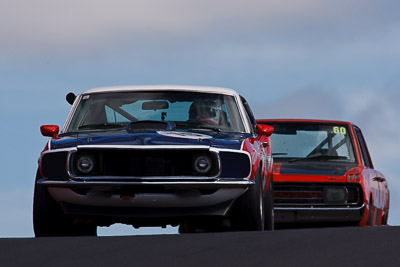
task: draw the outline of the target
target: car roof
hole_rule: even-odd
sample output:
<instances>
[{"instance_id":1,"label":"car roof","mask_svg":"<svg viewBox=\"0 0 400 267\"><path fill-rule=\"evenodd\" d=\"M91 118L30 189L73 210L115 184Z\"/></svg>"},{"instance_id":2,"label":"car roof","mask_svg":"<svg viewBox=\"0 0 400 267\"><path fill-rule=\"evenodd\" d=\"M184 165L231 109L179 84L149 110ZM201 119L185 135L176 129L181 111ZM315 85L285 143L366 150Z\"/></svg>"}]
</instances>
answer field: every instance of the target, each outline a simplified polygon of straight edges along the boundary
<instances>
[{"instance_id":1,"label":"car roof","mask_svg":"<svg viewBox=\"0 0 400 267\"><path fill-rule=\"evenodd\" d=\"M257 119L257 122L261 123L266 122L295 122L314 123L323 123L336 124L334 123L341 124L348 124L352 125L354 124L348 121L334 120L330 120L312 119Z\"/></svg>"},{"instance_id":2,"label":"car roof","mask_svg":"<svg viewBox=\"0 0 400 267\"><path fill-rule=\"evenodd\" d=\"M162 91L166 90L171 91L182 91L195 92L216 93L234 95L238 95L238 93L232 89L228 88L218 87L202 86L180 85L128 85L124 86L118 86L102 87L94 88L84 91L83 94L101 93L112 92L118 92L141 91Z\"/></svg>"}]
</instances>

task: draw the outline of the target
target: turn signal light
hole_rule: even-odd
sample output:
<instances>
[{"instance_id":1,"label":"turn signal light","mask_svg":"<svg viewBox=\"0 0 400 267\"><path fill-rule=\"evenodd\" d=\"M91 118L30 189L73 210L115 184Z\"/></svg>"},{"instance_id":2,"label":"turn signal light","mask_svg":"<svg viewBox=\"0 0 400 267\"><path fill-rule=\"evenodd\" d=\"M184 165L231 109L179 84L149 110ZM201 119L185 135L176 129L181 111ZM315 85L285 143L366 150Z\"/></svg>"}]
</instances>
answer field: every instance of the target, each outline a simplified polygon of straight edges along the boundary
<instances>
[{"instance_id":1,"label":"turn signal light","mask_svg":"<svg viewBox=\"0 0 400 267\"><path fill-rule=\"evenodd\" d=\"M353 178L353 174L349 174L348 177L348 182L352 182Z\"/></svg>"},{"instance_id":2,"label":"turn signal light","mask_svg":"<svg viewBox=\"0 0 400 267\"><path fill-rule=\"evenodd\" d=\"M354 182L352 181L357 182L360 180L360 174L349 174L348 177L348 182Z\"/></svg>"}]
</instances>

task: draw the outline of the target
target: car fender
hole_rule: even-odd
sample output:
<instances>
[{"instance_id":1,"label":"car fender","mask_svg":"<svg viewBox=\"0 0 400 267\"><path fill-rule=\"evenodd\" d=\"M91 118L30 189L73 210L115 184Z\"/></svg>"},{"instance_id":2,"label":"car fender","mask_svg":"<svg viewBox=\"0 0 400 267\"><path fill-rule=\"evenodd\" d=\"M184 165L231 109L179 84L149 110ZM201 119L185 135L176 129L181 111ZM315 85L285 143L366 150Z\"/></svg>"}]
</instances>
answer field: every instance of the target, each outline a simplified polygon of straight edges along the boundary
<instances>
[{"instance_id":1,"label":"car fender","mask_svg":"<svg viewBox=\"0 0 400 267\"><path fill-rule=\"evenodd\" d=\"M250 154L251 162L252 167L251 172L250 180L254 181L256 173L260 169L262 175L261 176L264 196L267 191L270 183L272 168L272 157L269 162L266 155L261 149L259 145L259 141L255 138L249 138L243 142L242 150L246 151Z\"/></svg>"}]
</instances>

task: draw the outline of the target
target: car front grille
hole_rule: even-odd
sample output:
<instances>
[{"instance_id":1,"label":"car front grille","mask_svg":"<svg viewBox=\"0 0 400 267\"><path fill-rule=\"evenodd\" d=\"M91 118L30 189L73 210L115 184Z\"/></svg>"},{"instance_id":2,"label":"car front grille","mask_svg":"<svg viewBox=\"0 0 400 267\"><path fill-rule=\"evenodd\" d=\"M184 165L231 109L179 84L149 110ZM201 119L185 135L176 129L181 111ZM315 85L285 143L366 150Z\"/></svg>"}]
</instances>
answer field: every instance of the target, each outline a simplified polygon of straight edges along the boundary
<instances>
[{"instance_id":1,"label":"car front grille","mask_svg":"<svg viewBox=\"0 0 400 267\"><path fill-rule=\"evenodd\" d=\"M307 183L285 182L274 182L274 205L277 207L288 207L290 206L303 207L334 206L358 206L362 204L363 199L361 185L346 183ZM347 197L346 201L333 203L328 203L326 199L326 192L327 188L339 188L345 192L347 192Z\"/></svg>"},{"instance_id":2,"label":"car front grille","mask_svg":"<svg viewBox=\"0 0 400 267\"><path fill-rule=\"evenodd\" d=\"M87 150L80 150L72 155L70 161L70 170L73 176L80 177L149 177L154 176L158 177L169 176L179 177L188 176L198 177L202 176L213 177L217 175L219 170L217 155L207 150L193 149L178 150L146 149L105 150L89 149ZM211 170L206 174L202 174L195 171L193 167L194 158L199 155L206 155L211 158L212 164ZM77 163L79 157L86 155L92 158L94 162L94 169L89 173L83 173L78 170Z\"/></svg>"}]
</instances>

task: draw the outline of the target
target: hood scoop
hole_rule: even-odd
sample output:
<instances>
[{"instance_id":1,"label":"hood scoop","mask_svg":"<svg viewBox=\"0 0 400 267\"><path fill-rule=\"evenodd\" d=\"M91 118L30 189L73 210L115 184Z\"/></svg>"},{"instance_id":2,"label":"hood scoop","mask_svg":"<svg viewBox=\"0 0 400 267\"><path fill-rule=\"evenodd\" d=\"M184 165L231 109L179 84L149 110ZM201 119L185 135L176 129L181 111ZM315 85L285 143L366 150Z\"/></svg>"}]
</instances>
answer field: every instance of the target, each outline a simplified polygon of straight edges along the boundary
<instances>
[{"instance_id":1,"label":"hood scoop","mask_svg":"<svg viewBox=\"0 0 400 267\"><path fill-rule=\"evenodd\" d=\"M168 131L173 130L176 126L176 124L172 122L155 121L151 120L143 120L141 121L133 122L129 123L127 127L127 131L131 133L150 132L164 131Z\"/></svg>"}]
</instances>

